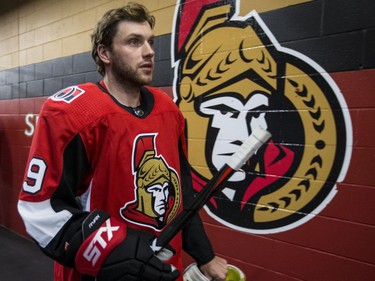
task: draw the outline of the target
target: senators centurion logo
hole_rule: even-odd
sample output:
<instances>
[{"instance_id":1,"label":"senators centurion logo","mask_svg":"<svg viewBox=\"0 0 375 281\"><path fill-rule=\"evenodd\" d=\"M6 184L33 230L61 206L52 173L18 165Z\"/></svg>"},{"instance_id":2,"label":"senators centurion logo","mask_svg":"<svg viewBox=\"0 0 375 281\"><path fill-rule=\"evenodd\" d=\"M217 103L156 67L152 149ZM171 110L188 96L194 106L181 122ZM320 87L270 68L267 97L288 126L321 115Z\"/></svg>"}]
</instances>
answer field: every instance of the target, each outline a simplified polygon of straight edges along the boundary
<instances>
[{"instance_id":1,"label":"senators centurion logo","mask_svg":"<svg viewBox=\"0 0 375 281\"><path fill-rule=\"evenodd\" d=\"M350 117L342 95L330 76L318 65L306 56L281 46L256 12L252 11L244 16L239 16L239 1L212 1L197 1L182 1L177 5L173 35L172 54L175 71L174 92L176 102L187 119L186 132L190 163L192 164L195 189L200 191L258 125L265 128L272 134L271 140L257 151L256 155L229 179L223 190L206 204L205 209L210 216L229 227L251 233L276 233L294 228L304 223L323 210L337 192L336 183L342 181L347 171L351 154L352 133Z\"/></svg>"},{"instance_id":2,"label":"senators centurion logo","mask_svg":"<svg viewBox=\"0 0 375 281\"><path fill-rule=\"evenodd\" d=\"M180 185L178 176L175 170L171 168L162 156L157 154L156 143L157 134L148 134L144 135L140 135L135 139L133 147L133 157L132 170L134 178L135 194L135 200L125 205L120 211L121 216L126 220L139 225L150 227L158 231L162 230L164 226L174 218L180 205Z\"/></svg>"}]
</instances>

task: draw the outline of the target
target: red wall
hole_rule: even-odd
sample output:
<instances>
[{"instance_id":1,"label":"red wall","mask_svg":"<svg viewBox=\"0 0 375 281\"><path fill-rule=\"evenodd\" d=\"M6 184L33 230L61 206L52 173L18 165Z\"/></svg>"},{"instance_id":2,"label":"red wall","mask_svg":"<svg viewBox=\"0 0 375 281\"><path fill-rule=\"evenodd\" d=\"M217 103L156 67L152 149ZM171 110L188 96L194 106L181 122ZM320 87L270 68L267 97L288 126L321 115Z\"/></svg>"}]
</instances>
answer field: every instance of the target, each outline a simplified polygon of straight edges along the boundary
<instances>
[{"instance_id":1,"label":"red wall","mask_svg":"<svg viewBox=\"0 0 375 281\"><path fill-rule=\"evenodd\" d=\"M25 134L25 130L28 131L31 127L27 125L25 119L27 114L36 114L38 113L45 98L21 99L0 101L0 149L1 153L0 164L0 224L4 225L26 236L25 229L17 210L18 194L20 190L28 156L28 152L32 139ZM32 123L35 127L35 116Z\"/></svg>"}]
</instances>

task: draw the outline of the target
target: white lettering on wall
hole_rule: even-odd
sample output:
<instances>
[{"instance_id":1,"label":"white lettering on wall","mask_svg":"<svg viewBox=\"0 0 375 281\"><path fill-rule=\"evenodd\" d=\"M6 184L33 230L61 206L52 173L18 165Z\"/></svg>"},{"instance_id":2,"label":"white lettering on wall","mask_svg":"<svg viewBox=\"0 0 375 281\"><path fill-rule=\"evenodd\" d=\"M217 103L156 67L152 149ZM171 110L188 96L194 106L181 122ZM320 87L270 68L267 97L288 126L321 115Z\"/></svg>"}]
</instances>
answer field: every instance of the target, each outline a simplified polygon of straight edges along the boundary
<instances>
[{"instance_id":1,"label":"white lettering on wall","mask_svg":"<svg viewBox=\"0 0 375 281\"><path fill-rule=\"evenodd\" d=\"M24 134L29 137L32 137L34 133L35 129L38 119L39 115L37 114L26 114L25 119L26 127L28 127L24 130Z\"/></svg>"}]
</instances>

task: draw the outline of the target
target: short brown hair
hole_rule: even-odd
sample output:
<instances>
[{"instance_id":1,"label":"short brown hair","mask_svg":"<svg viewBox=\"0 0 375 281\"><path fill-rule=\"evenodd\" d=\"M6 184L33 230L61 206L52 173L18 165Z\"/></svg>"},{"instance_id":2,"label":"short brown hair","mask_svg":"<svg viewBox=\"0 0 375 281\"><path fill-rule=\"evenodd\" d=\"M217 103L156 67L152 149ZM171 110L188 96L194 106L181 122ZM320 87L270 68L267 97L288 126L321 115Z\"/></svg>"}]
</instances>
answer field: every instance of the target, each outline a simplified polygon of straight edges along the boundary
<instances>
[{"instance_id":1,"label":"short brown hair","mask_svg":"<svg viewBox=\"0 0 375 281\"><path fill-rule=\"evenodd\" d=\"M114 9L107 11L99 21L94 29L93 33L91 35L92 48L91 53L94 60L97 66L97 70L102 76L105 73L104 64L99 57L97 51L97 47L101 44L107 47L111 46L113 39L117 32L117 27L119 22L126 20L137 22L147 22L153 30L155 23L155 17L149 13L146 7L138 3L130 2L125 6L120 8Z\"/></svg>"}]
</instances>

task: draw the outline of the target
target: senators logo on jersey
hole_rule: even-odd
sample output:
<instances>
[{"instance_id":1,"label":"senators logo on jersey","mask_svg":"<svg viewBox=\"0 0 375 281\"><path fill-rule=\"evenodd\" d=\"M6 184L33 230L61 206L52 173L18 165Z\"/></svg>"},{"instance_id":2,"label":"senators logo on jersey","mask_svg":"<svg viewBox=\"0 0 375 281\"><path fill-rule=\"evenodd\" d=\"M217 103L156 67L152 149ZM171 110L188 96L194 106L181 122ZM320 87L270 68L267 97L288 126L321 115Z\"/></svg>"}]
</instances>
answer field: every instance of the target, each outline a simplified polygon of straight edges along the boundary
<instances>
[{"instance_id":1,"label":"senators logo on jersey","mask_svg":"<svg viewBox=\"0 0 375 281\"><path fill-rule=\"evenodd\" d=\"M143 226L147 226L159 231L169 222L173 219L177 212L180 204L180 185L178 176L174 169L170 167L163 157L157 154L156 145L157 134L152 134L148 135L139 135L134 142L133 151L133 162L132 167L134 179L135 195L135 200L125 205L120 212L122 217L128 221Z\"/></svg>"},{"instance_id":2,"label":"senators logo on jersey","mask_svg":"<svg viewBox=\"0 0 375 281\"><path fill-rule=\"evenodd\" d=\"M86 92L77 86L70 86L56 93L50 97L52 100L57 101L63 101L67 103L70 103L84 93Z\"/></svg>"}]
</instances>

